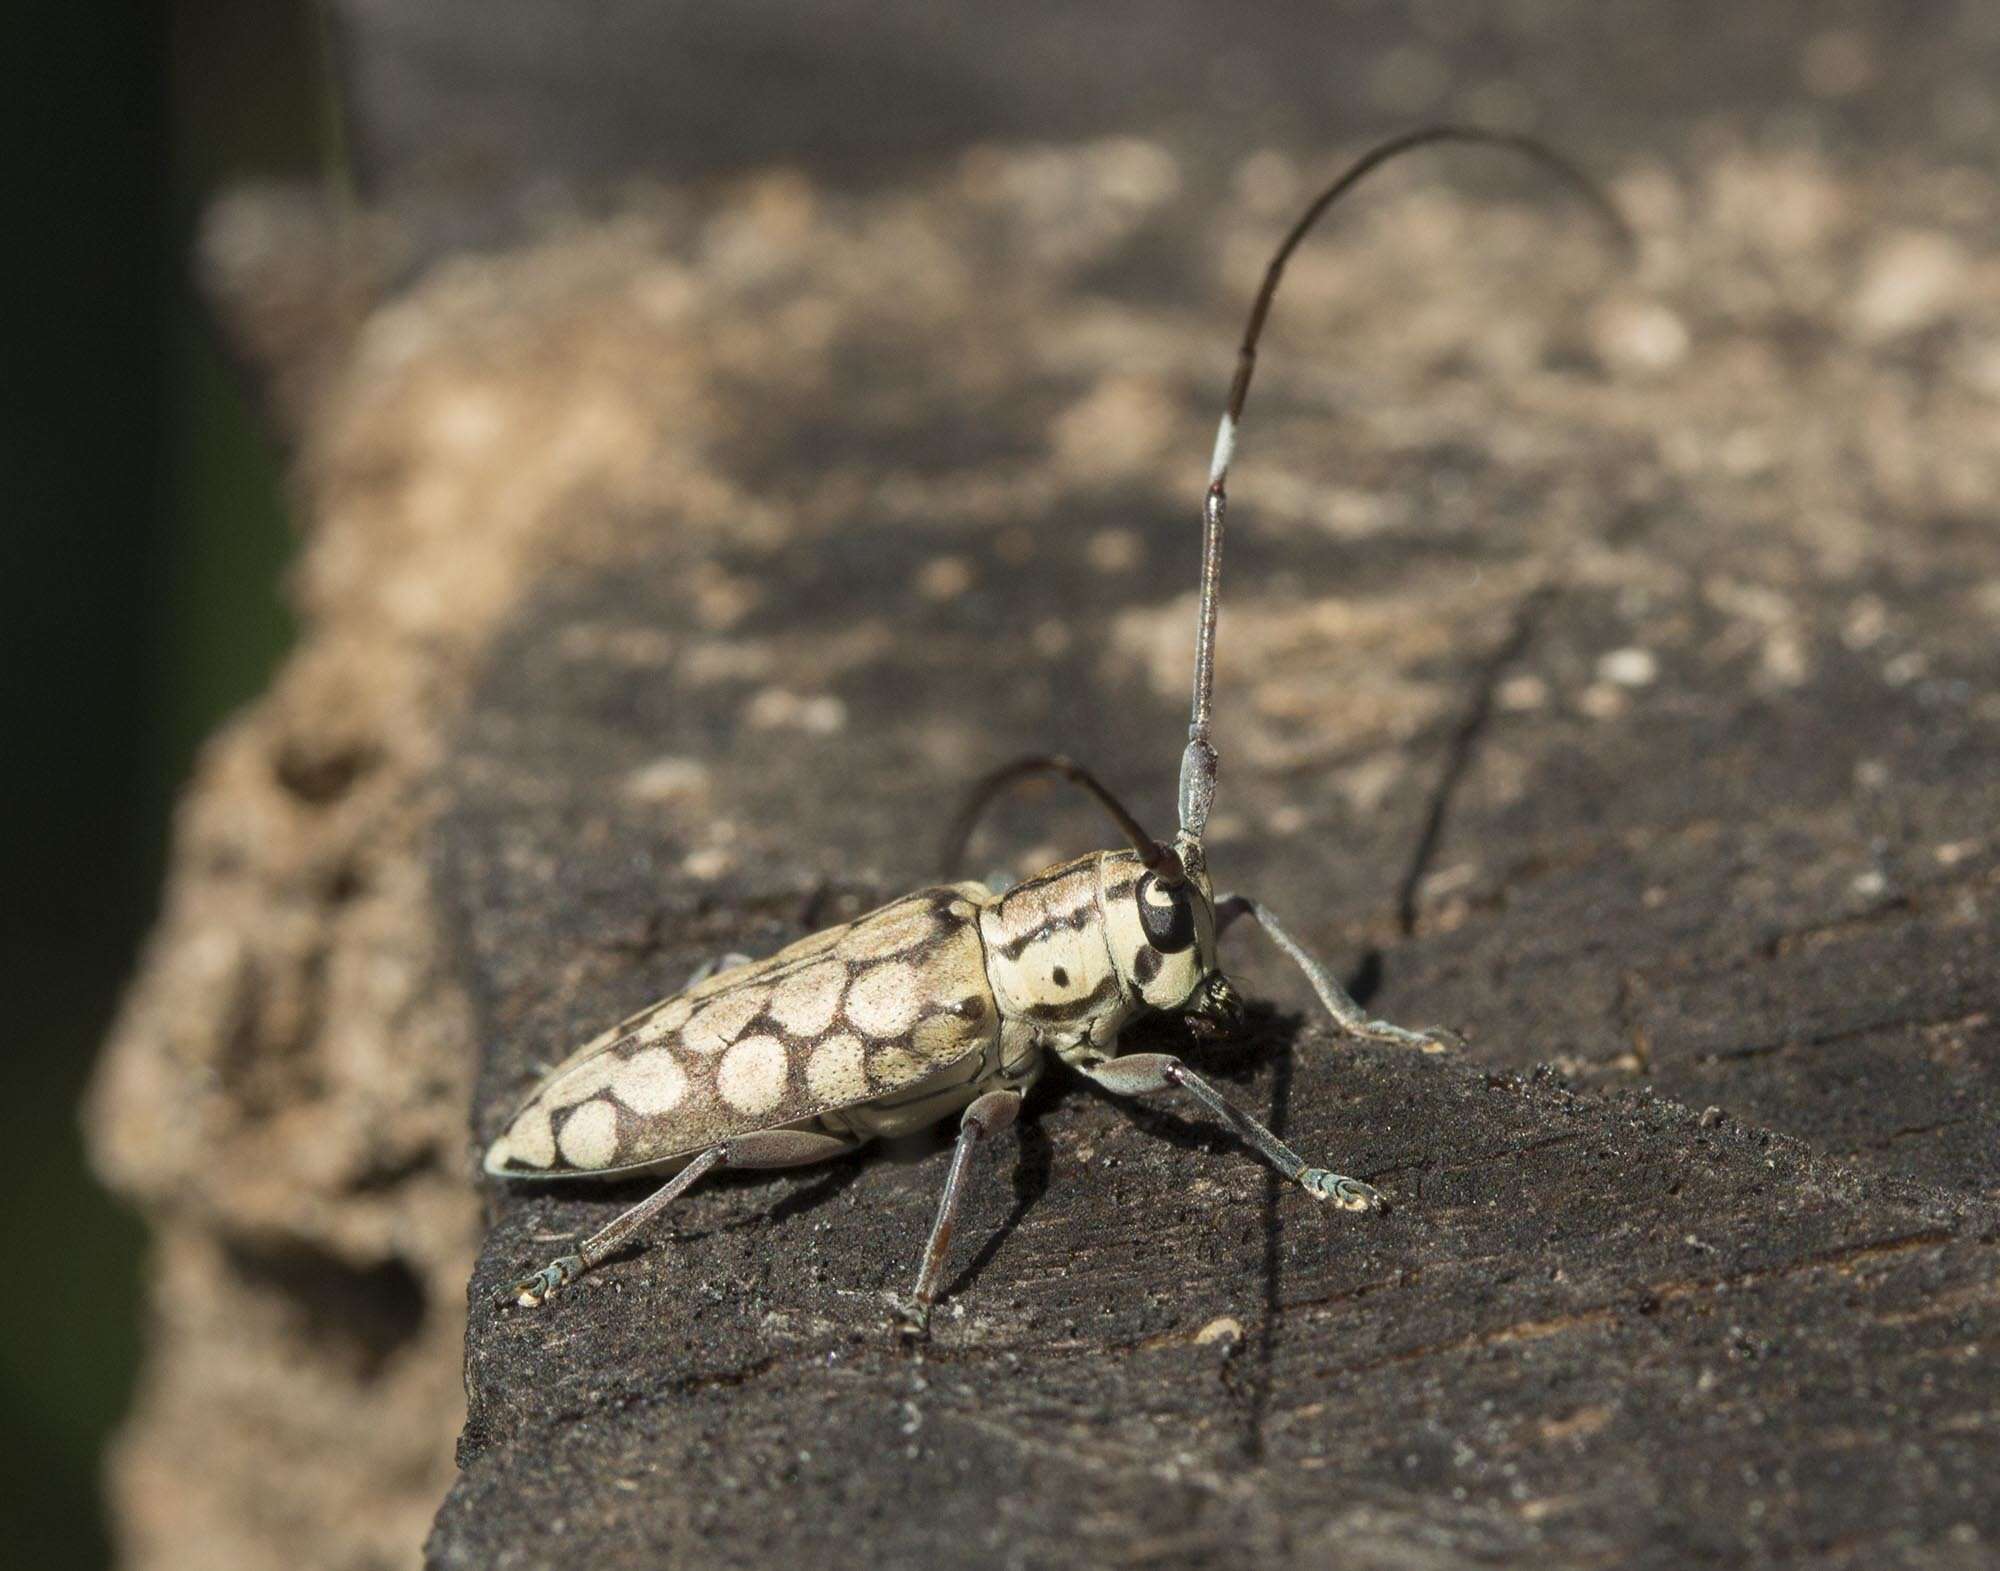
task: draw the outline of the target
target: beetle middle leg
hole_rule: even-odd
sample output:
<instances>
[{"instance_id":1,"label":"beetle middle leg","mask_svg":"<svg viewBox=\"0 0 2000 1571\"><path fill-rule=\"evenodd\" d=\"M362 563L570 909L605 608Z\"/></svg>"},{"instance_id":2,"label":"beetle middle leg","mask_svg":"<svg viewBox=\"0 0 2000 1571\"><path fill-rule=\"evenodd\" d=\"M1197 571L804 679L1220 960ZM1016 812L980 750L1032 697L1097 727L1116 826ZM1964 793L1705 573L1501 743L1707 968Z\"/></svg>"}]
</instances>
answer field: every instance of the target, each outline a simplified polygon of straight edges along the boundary
<instances>
[{"instance_id":1,"label":"beetle middle leg","mask_svg":"<svg viewBox=\"0 0 2000 1571\"><path fill-rule=\"evenodd\" d=\"M686 991L723 972L751 963L752 956L739 951L731 951L714 956L700 964L689 976L683 986L682 991Z\"/></svg>"},{"instance_id":2,"label":"beetle middle leg","mask_svg":"<svg viewBox=\"0 0 2000 1571\"><path fill-rule=\"evenodd\" d=\"M1340 1028L1352 1037L1417 1048L1428 1053L1436 1053L1464 1046L1457 1034L1441 1027L1415 1031L1369 1015L1346 991L1328 967L1307 949L1281 923L1268 907L1249 897L1233 893L1219 898L1215 904L1217 938L1240 917L1250 916L1266 934L1305 974L1320 1000Z\"/></svg>"},{"instance_id":3,"label":"beetle middle leg","mask_svg":"<svg viewBox=\"0 0 2000 1571\"><path fill-rule=\"evenodd\" d=\"M861 1141L802 1129L780 1129L739 1136L698 1153L667 1182L584 1241L575 1252L559 1256L542 1269L514 1283L499 1301L512 1300L525 1308L537 1307L550 1294L606 1260L653 1218L717 1168L753 1169L803 1166L838 1157L859 1148Z\"/></svg>"},{"instance_id":4,"label":"beetle middle leg","mask_svg":"<svg viewBox=\"0 0 2000 1571\"><path fill-rule=\"evenodd\" d=\"M1127 1097L1177 1089L1187 1092L1222 1120L1286 1179L1297 1184L1313 1197L1355 1212L1387 1210L1388 1200L1366 1182L1310 1165L1271 1130L1233 1103L1179 1059L1167 1054L1132 1054L1113 1058L1092 1066L1078 1066L1081 1073L1111 1094Z\"/></svg>"},{"instance_id":5,"label":"beetle middle leg","mask_svg":"<svg viewBox=\"0 0 2000 1571\"><path fill-rule=\"evenodd\" d=\"M891 1295L891 1303L904 1329L917 1336L925 1332L932 1307L940 1290L944 1268L962 1203L964 1179L975 1149L993 1135L1003 1131L1014 1122L1024 1098L1019 1091L997 1090L980 1095L965 1110L935 1218L912 1291L906 1299Z\"/></svg>"}]
</instances>

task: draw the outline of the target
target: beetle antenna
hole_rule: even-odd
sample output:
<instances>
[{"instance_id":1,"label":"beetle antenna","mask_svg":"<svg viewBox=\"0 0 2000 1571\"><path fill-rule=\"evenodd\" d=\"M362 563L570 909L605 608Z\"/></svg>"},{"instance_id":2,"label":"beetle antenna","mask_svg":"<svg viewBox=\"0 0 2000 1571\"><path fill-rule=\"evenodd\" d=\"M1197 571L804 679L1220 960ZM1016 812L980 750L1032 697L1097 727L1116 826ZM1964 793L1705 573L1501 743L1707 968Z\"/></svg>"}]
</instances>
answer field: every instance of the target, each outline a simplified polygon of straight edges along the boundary
<instances>
[{"instance_id":1,"label":"beetle antenna","mask_svg":"<svg viewBox=\"0 0 2000 1571\"><path fill-rule=\"evenodd\" d=\"M1268 265L1248 318L1224 414L1219 424L1203 511L1203 539L1191 722L1180 774L1179 809L1181 838L1200 844L1215 792L1218 758L1210 737L1215 635L1227 477L1256 360L1256 348L1284 269L1293 252L1327 210L1374 169L1420 146L1445 142L1489 145L1519 153L1548 169L1576 191L1604 222L1620 252L1628 257L1636 249L1633 233L1605 192L1575 164L1540 141L1524 135L1456 125L1434 125L1390 138L1368 150L1315 198L1284 237Z\"/></svg>"},{"instance_id":2,"label":"beetle antenna","mask_svg":"<svg viewBox=\"0 0 2000 1571\"><path fill-rule=\"evenodd\" d=\"M1021 781L1038 776L1054 775L1084 789L1101 804L1125 835L1143 866L1167 885L1177 885L1185 879L1185 870L1177 851L1153 839L1124 804L1087 769L1064 755L1026 755L994 770L975 783L945 836L941 865L942 876L950 878L960 864L981 814L999 794Z\"/></svg>"}]
</instances>

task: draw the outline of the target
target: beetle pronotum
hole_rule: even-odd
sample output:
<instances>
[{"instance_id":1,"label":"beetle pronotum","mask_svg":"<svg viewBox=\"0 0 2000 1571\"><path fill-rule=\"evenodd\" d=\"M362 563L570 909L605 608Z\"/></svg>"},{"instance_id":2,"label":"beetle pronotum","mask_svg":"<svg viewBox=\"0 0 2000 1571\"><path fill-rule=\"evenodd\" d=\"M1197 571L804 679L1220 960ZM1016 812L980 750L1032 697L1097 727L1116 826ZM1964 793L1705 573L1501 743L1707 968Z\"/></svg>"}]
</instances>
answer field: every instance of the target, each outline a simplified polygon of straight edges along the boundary
<instances>
[{"instance_id":1,"label":"beetle pronotum","mask_svg":"<svg viewBox=\"0 0 2000 1571\"><path fill-rule=\"evenodd\" d=\"M1326 210L1371 170L1418 145L1449 141L1487 144L1521 152L1564 178L1628 241L1616 211L1576 167L1531 138L1441 125L1385 141L1360 158L1308 206L1278 247L1253 303L1216 441L1205 502L1191 725L1179 772L1179 833L1159 843L1090 771L1062 757L1030 756L996 771L977 785L952 837L961 849L980 810L1008 785L1034 774L1056 775L1090 792L1120 828L1128 846L1059 864L1002 891L969 881L927 888L764 958L697 974L687 987L602 1033L545 1076L485 1153L485 1172L500 1178L537 1179L672 1174L662 1187L508 1292L528 1308L604 1259L705 1175L719 1168L772 1168L816 1163L959 1114L959 1133L931 1232L902 1315L920 1329L939 1291L969 1161L978 1144L1009 1125L1051 1056L1116 1096L1183 1090L1219 1118L1284 1177L1321 1201L1355 1212L1381 1209L1384 1197L1366 1183L1308 1162L1173 1055L1118 1053L1120 1030L1145 1011L1177 1012L1212 1024L1233 1020L1240 1006L1217 964L1217 940L1247 915L1299 966L1340 1028L1356 1037L1436 1051L1450 1033L1413 1031L1370 1016L1260 902L1242 895L1214 896L1202 845L1219 763L1211 738L1213 663L1227 476L1266 318L1288 257Z\"/></svg>"}]
</instances>

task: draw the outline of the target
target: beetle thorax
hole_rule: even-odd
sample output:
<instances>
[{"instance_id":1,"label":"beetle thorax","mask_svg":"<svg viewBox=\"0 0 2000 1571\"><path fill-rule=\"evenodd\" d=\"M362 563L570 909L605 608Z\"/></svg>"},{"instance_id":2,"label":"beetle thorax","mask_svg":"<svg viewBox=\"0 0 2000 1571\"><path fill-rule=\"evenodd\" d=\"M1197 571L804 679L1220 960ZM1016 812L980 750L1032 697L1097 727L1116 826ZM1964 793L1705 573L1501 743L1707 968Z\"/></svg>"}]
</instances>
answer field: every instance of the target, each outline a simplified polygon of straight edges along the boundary
<instances>
[{"instance_id":1,"label":"beetle thorax","mask_svg":"<svg viewBox=\"0 0 2000 1571\"><path fill-rule=\"evenodd\" d=\"M988 976L1003 1020L1031 1031L1043 1045L1058 1046L1086 1042L1106 1045L1136 1009L1116 971L1108 945L1100 879L1103 852L1053 867L1017 885L979 914Z\"/></svg>"},{"instance_id":2,"label":"beetle thorax","mask_svg":"<svg viewBox=\"0 0 2000 1571\"><path fill-rule=\"evenodd\" d=\"M980 913L987 971L1003 1021L1030 1031L1043 1046L1110 1048L1122 1026L1147 1008L1174 1008L1186 1000L1213 965L1213 925L1205 889L1187 888L1177 895L1178 911L1171 910L1131 852L1101 852L1051 868L1019 884Z\"/></svg>"}]
</instances>

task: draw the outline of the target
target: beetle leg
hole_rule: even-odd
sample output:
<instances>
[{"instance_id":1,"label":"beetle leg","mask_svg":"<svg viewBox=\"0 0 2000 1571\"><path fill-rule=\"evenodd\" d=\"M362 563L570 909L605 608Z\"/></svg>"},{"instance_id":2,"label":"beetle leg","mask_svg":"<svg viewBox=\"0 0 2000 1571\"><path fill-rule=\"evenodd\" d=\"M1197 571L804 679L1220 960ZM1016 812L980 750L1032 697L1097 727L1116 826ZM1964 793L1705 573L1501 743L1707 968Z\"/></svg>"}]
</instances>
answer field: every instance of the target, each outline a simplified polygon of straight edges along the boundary
<instances>
[{"instance_id":1,"label":"beetle leg","mask_svg":"<svg viewBox=\"0 0 2000 1571\"><path fill-rule=\"evenodd\" d=\"M751 961L752 957L745 953L732 951L713 957L703 962L692 972L681 990L685 991L722 972L734 969Z\"/></svg>"},{"instance_id":2,"label":"beetle leg","mask_svg":"<svg viewBox=\"0 0 2000 1571\"><path fill-rule=\"evenodd\" d=\"M1267 935L1306 975L1320 1000L1342 1030L1354 1037L1416 1048L1429 1054L1465 1046L1458 1034L1440 1026L1417 1032L1371 1016L1347 993L1328 967L1302 946L1267 907L1250 897L1234 894L1219 898L1215 905L1217 938L1239 917L1251 916Z\"/></svg>"},{"instance_id":3,"label":"beetle leg","mask_svg":"<svg viewBox=\"0 0 2000 1571\"><path fill-rule=\"evenodd\" d=\"M907 1298L889 1297L904 1332L921 1337L927 1328L930 1312L939 1292L944 1269L962 1201L964 1178L974 1151L985 1139L1006 1129L1014 1120L1024 1099L1019 1091L997 1090L980 1095L965 1110L937 1211L912 1291Z\"/></svg>"},{"instance_id":4,"label":"beetle leg","mask_svg":"<svg viewBox=\"0 0 2000 1571\"><path fill-rule=\"evenodd\" d=\"M857 1149L861 1141L807 1130L781 1129L740 1136L701 1152L657 1190L625 1211L585 1241L576 1252L562 1255L540 1270L514 1283L498 1301L512 1300L525 1308L537 1307L548 1295L606 1260L636 1232L717 1167L752 1169L800 1166L827 1160Z\"/></svg>"},{"instance_id":5,"label":"beetle leg","mask_svg":"<svg viewBox=\"0 0 2000 1571\"><path fill-rule=\"evenodd\" d=\"M1239 1137L1265 1158L1284 1178L1299 1185L1315 1198L1352 1211L1386 1211L1387 1199L1365 1182L1308 1164L1267 1127L1236 1106L1176 1057L1162 1054L1133 1054L1110 1059L1093 1066L1079 1066L1080 1072L1107 1091L1117 1096L1137 1096L1174 1089L1184 1090L1229 1125Z\"/></svg>"},{"instance_id":6,"label":"beetle leg","mask_svg":"<svg viewBox=\"0 0 2000 1571\"><path fill-rule=\"evenodd\" d=\"M718 1144L698 1154L658 1190L624 1212L585 1241L575 1253L566 1254L510 1287L500 1301L511 1298L523 1308L537 1307L548 1295L603 1261L635 1232L712 1170L724 1164L726 1149Z\"/></svg>"}]
</instances>

